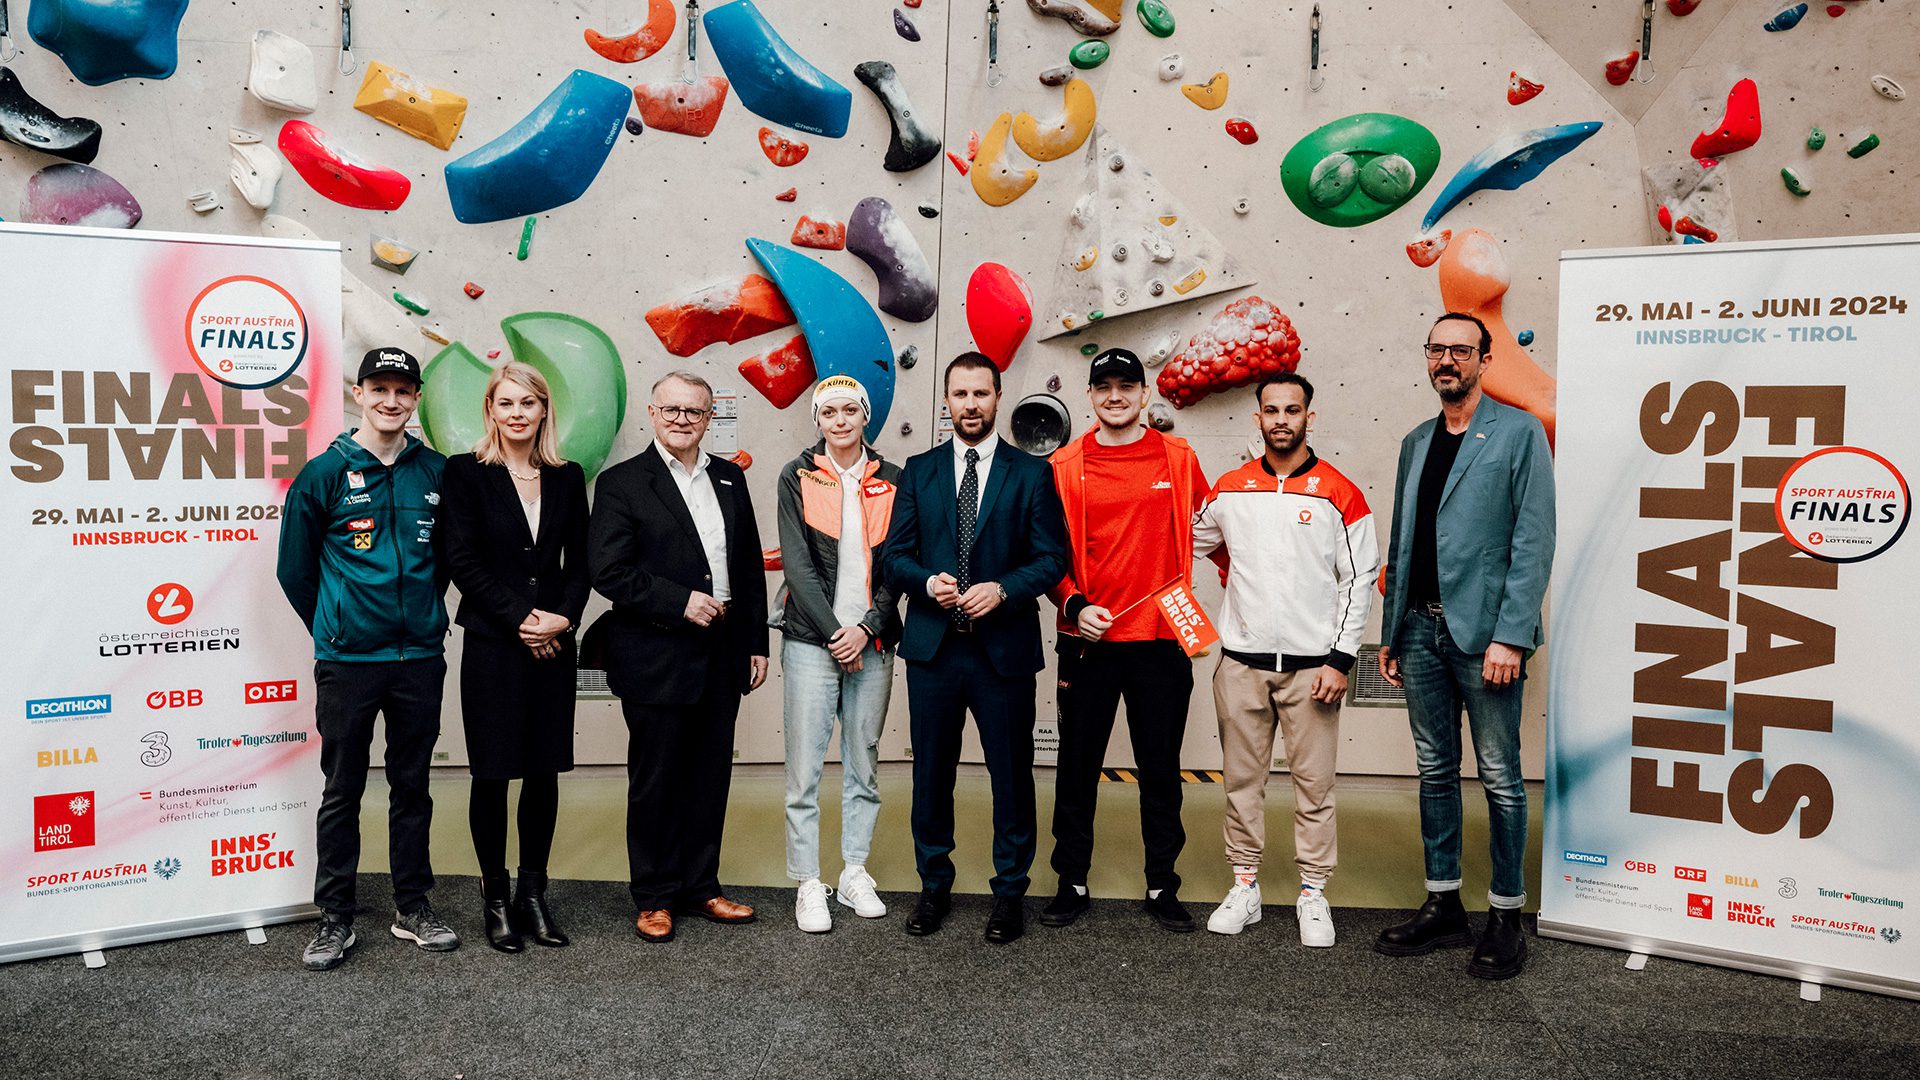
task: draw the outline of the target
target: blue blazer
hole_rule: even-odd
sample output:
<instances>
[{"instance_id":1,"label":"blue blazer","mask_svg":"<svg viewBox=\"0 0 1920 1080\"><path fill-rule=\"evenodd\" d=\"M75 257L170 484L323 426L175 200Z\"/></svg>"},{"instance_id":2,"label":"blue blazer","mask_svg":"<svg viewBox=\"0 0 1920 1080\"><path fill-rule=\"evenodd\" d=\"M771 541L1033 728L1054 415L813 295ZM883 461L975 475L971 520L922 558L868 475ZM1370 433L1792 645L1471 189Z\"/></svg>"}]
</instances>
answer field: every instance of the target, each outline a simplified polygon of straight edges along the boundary
<instances>
[{"instance_id":1,"label":"blue blazer","mask_svg":"<svg viewBox=\"0 0 1920 1080\"><path fill-rule=\"evenodd\" d=\"M1528 651L1544 640L1541 612L1552 563L1555 538L1555 492L1551 453L1542 424L1530 414L1483 396L1470 422L1442 492L1435 525L1438 580L1448 628L1458 647L1467 654L1482 654L1494 640ZM1396 476L1391 546L1386 573L1382 640L1398 652L1398 635L1406 609L1419 481L1440 417L1418 426L1403 439Z\"/></svg>"},{"instance_id":2,"label":"blue blazer","mask_svg":"<svg viewBox=\"0 0 1920 1080\"><path fill-rule=\"evenodd\" d=\"M1005 677L1030 676L1044 667L1038 599L1066 574L1068 539L1064 515L1048 463L1003 440L995 452L980 503L973 556L974 582L997 581L1006 589L1008 600L974 625L995 672ZM958 466L949 441L906 460L880 565L886 582L909 599L898 655L910 662L930 662L953 627L950 613L927 596L926 579L942 572L958 573L956 502Z\"/></svg>"}]
</instances>

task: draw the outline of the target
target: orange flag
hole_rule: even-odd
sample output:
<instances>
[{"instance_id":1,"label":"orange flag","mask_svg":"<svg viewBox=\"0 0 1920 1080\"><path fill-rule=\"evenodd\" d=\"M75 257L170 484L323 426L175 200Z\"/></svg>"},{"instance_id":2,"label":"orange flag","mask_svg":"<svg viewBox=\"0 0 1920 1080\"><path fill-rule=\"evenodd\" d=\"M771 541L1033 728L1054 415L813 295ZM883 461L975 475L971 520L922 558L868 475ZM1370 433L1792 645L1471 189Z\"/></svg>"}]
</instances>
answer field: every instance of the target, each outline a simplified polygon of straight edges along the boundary
<instances>
[{"instance_id":1,"label":"orange flag","mask_svg":"<svg viewBox=\"0 0 1920 1080\"><path fill-rule=\"evenodd\" d=\"M1150 597L1161 615L1175 634L1188 657L1196 656L1220 641L1218 633L1185 582L1177 580Z\"/></svg>"}]
</instances>

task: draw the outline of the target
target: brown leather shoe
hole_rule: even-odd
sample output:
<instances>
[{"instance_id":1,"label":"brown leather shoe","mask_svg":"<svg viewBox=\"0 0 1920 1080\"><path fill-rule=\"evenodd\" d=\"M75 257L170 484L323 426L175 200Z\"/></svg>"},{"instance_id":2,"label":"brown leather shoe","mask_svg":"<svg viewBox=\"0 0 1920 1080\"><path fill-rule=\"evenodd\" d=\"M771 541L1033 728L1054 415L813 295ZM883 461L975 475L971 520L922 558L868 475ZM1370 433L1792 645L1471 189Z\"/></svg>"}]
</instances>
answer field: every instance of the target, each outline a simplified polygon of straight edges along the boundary
<instances>
[{"instance_id":1,"label":"brown leather shoe","mask_svg":"<svg viewBox=\"0 0 1920 1080\"><path fill-rule=\"evenodd\" d=\"M640 911L635 923L636 933L643 939L650 942L661 943L670 941L674 938L675 929L671 912L664 909Z\"/></svg>"},{"instance_id":2,"label":"brown leather shoe","mask_svg":"<svg viewBox=\"0 0 1920 1080\"><path fill-rule=\"evenodd\" d=\"M687 914L695 915L719 923L746 923L755 921L756 917L754 909L750 906L732 901L722 896L717 896L686 910Z\"/></svg>"}]
</instances>

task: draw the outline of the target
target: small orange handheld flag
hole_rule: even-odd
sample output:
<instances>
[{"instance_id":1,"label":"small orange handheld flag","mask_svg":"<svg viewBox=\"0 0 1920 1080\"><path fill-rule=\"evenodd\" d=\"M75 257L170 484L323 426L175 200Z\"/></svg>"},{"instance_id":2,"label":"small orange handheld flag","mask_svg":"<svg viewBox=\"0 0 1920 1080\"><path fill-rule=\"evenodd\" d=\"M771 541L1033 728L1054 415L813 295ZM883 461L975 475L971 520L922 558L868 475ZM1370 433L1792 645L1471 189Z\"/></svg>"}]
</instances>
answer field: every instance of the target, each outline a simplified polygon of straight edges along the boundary
<instances>
[{"instance_id":1,"label":"small orange handheld flag","mask_svg":"<svg viewBox=\"0 0 1920 1080\"><path fill-rule=\"evenodd\" d=\"M1218 633L1184 581L1177 580L1151 596L1152 600L1162 617L1173 631L1186 654L1193 657L1210 648L1220 640Z\"/></svg>"}]
</instances>

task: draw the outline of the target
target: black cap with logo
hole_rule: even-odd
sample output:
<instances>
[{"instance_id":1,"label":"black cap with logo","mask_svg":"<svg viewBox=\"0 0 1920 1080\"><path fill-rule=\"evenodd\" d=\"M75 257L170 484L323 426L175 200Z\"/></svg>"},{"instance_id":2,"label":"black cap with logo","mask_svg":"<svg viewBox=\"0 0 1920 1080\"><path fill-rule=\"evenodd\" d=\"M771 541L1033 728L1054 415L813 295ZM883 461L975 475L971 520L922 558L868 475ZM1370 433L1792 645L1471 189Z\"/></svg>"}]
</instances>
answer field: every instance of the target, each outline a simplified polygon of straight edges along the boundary
<instances>
[{"instance_id":1,"label":"black cap with logo","mask_svg":"<svg viewBox=\"0 0 1920 1080\"><path fill-rule=\"evenodd\" d=\"M1109 378L1117 377L1127 381L1144 384L1146 380L1144 365L1135 354L1125 348L1112 348L1101 352L1092 361L1089 372L1089 386L1094 386Z\"/></svg>"},{"instance_id":2,"label":"black cap with logo","mask_svg":"<svg viewBox=\"0 0 1920 1080\"><path fill-rule=\"evenodd\" d=\"M402 349L388 347L368 351L363 357L356 382L363 383L372 376L383 374L395 374L411 379L417 384L423 381L419 362L414 356Z\"/></svg>"}]
</instances>

